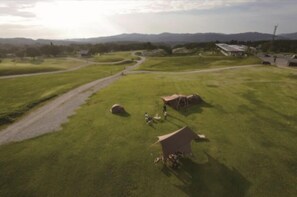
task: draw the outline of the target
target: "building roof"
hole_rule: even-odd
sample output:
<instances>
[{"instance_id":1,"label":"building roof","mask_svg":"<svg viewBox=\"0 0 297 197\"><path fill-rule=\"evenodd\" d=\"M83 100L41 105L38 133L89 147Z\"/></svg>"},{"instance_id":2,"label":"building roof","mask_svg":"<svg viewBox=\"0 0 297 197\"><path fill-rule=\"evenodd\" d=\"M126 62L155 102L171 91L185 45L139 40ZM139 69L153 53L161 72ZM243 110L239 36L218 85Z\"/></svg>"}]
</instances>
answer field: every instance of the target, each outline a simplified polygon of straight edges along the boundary
<instances>
[{"instance_id":1,"label":"building roof","mask_svg":"<svg viewBox=\"0 0 297 197\"><path fill-rule=\"evenodd\" d=\"M230 52L245 52L246 46L242 45L229 45L224 43L220 43L215 45L217 46L225 51Z\"/></svg>"}]
</instances>

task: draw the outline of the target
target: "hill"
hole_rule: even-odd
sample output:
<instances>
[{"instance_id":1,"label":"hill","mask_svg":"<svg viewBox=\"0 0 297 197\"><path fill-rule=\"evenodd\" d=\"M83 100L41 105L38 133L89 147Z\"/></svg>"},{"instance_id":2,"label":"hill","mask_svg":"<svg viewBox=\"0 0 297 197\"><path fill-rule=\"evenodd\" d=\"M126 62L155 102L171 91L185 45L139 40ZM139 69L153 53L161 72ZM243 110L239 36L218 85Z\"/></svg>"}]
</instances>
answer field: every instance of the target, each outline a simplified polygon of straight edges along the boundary
<instances>
[{"instance_id":1,"label":"hill","mask_svg":"<svg viewBox=\"0 0 297 197\"><path fill-rule=\"evenodd\" d=\"M21 45L30 45L47 44L51 43L58 45L67 45L77 43L88 43L95 44L99 43L118 42L144 42L161 43L178 44L200 42L212 42L216 41L223 42L227 42L232 40L245 41L255 41L270 40L272 37L272 35L263 33L255 32L248 32L244 33L231 34L213 33L199 33L191 34L187 33L183 34L170 33L152 34L141 34L137 33L127 34L123 34L111 36L101 37L87 38L69 39L61 40L39 39L35 40L27 38L0 38L0 44ZM297 40L297 33L292 33L290 34L282 34L277 36L277 39L288 39Z\"/></svg>"},{"instance_id":2,"label":"hill","mask_svg":"<svg viewBox=\"0 0 297 197\"><path fill-rule=\"evenodd\" d=\"M269 40L272 38L272 34L267 34L255 32L249 32L245 33L233 34L209 33L183 34L168 33L156 34L136 34L138 33L130 34L123 34L112 36L106 37L102 37L83 39L75 39L71 41L81 42L94 43L117 42L134 41L138 42L167 43L180 43L203 42L212 42L216 41L225 42L233 40L244 41L252 41ZM285 38L279 37L277 39L283 39Z\"/></svg>"},{"instance_id":3,"label":"hill","mask_svg":"<svg viewBox=\"0 0 297 197\"><path fill-rule=\"evenodd\" d=\"M280 34L280 36L286 38L286 39L297 40L297 31L296 33L284 34Z\"/></svg>"}]
</instances>

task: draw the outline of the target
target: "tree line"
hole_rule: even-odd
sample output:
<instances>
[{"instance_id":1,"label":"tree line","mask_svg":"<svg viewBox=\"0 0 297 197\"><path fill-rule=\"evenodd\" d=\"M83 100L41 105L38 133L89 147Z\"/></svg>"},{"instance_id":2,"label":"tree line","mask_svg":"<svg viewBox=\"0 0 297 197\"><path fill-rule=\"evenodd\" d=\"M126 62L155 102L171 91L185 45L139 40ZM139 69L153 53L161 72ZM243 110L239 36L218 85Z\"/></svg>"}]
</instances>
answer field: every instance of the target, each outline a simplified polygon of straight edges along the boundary
<instances>
[{"instance_id":1,"label":"tree line","mask_svg":"<svg viewBox=\"0 0 297 197\"><path fill-rule=\"evenodd\" d=\"M92 44L81 44L59 45L55 45L51 43L46 45L36 45L22 46L6 45L8 44L2 45L0 43L0 58L9 57L16 57L20 58L27 57L31 57L33 58L41 56L47 57L51 57L72 56L77 55L78 52L85 49L88 53L88 55L102 54L110 52L119 51L145 50L151 50L159 48L171 48L161 44L153 44L149 42L144 43L114 43Z\"/></svg>"},{"instance_id":2,"label":"tree line","mask_svg":"<svg viewBox=\"0 0 297 197\"><path fill-rule=\"evenodd\" d=\"M19 57L17 58L30 57L34 58L40 56L49 57L72 56L77 54L80 50L84 50L88 51L88 55L102 54L115 51L122 51L143 50L164 49L168 54L172 54L172 49L176 48L183 47L190 49L202 49L206 51L212 51L216 49L215 43L218 43L218 41L214 42L196 43L176 44L178 45L159 44L147 42L135 42L117 43L87 44L54 45L52 42L46 45L39 45L17 46L4 44L0 45L0 58L11 57ZM297 53L297 40L276 40L272 43L271 41L250 41L246 42L231 40L226 44L238 44L245 45L250 47L254 47L263 52L280 52Z\"/></svg>"}]
</instances>

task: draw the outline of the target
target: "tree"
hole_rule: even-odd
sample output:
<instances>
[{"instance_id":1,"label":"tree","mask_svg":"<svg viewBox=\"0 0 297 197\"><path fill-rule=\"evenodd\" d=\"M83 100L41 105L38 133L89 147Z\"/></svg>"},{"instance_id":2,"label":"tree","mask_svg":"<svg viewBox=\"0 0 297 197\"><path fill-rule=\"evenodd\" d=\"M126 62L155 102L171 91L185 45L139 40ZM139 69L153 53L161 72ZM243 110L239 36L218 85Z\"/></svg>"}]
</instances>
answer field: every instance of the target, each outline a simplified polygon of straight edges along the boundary
<instances>
[{"instance_id":1,"label":"tree","mask_svg":"<svg viewBox=\"0 0 297 197\"><path fill-rule=\"evenodd\" d=\"M16 57L21 58L19 59L23 59L25 56L26 51L24 49L20 48L18 49L17 49L15 53Z\"/></svg>"},{"instance_id":2,"label":"tree","mask_svg":"<svg viewBox=\"0 0 297 197\"><path fill-rule=\"evenodd\" d=\"M56 56L55 57L62 53L63 49L62 51L62 46L56 46L51 43L50 45L46 45L42 46L40 50L42 54L48 56L48 57L52 56Z\"/></svg>"},{"instance_id":3,"label":"tree","mask_svg":"<svg viewBox=\"0 0 297 197\"><path fill-rule=\"evenodd\" d=\"M36 47L30 47L26 48L26 55L29 57L33 57L31 58L35 59L35 57L40 56L41 52L40 54L39 48L38 50Z\"/></svg>"},{"instance_id":4,"label":"tree","mask_svg":"<svg viewBox=\"0 0 297 197\"><path fill-rule=\"evenodd\" d=\"M60 48L58 47L60 46L51 45L50 47L51 51L50 49L51 53L51 55L55 56L55 57L59 55L61 52Z\"/></svg>"},{"instance_id":5,"label":"tree","mask_svg":"<svg viewBox=\"0 0 297 197\"><path fill-rule=\"evenodd\" d=\"M164 52L165 50L167 54L171 55L172 54L172 50L170 46L165 45L161 45L163 46L158 47L164 50Z\"/></svg>"}]
</instances>

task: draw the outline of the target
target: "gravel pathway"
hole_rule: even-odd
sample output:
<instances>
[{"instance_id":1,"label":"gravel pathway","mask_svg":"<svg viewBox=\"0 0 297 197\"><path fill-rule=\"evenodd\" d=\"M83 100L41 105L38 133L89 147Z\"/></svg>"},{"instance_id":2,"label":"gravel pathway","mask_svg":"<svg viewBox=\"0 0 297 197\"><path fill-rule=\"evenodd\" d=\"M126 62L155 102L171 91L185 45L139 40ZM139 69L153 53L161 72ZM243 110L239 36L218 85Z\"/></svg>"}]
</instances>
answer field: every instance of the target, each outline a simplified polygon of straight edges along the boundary
<instances>
[{"instance_id":1,"label":"gravel pathway","mask_svg":"<svg viewBox=\"0 0 297 197\"><path fill-rule=\"evenodd\" d=\"M122 77L122 72L115 74L115 75L100 79L81 86L70 91L62 95L51 101L45 105L33 111L18 121L9 126L5 129L0 132L0 145L32 138L47 133L56 131L60 129L63 123L67 122L69 116L73 115L78 107L85 103L88 98L93 94L97 92L101 89L105 87ZM141 64L146 60L143 57L134 65L126 68L124 71L127 72L133 69Z\"/></svg>"},{"instance_id":2,"label":"gravel pathway","mask_svg":"<svg viewBox=\"0 0 297 197\"><path fill-rule=\"evenodd\" d=\"M226 70L239 69L243 68L254 67L262 66L264 65L256 64L254 65L248 65L238 66L234 66L219 68L214 68L198 70L188 71L175 72L161 71L145 71L141 70L137 71L130 71L126 73L128 74L132 74L147 73L164 74L175 74L173 75L181 74L185 74L202 73L214 72Z\"/></svg>"},{"instance_id":3,"label":"gravel pathway","mask_svg":"<svg viewBox=\"0 0 297 197\"><path fill-rule=\"evenodd\" d=\"M14 75L0 76L0 79L18 78L21 77L27 77L41 75L55 74L68 72L77 70L82 68L85 67L96 64L97 65L106 65L119 64L124 62L128 60L124 60L116 62L104 62L106 63L101 62L97 62L85 60L77 58L67 58L67 59L79 61L85 63L78 66L68 69L64 70L52 71L44 72L34 73L22 74Z\"/></svg>"}]
</instances>

